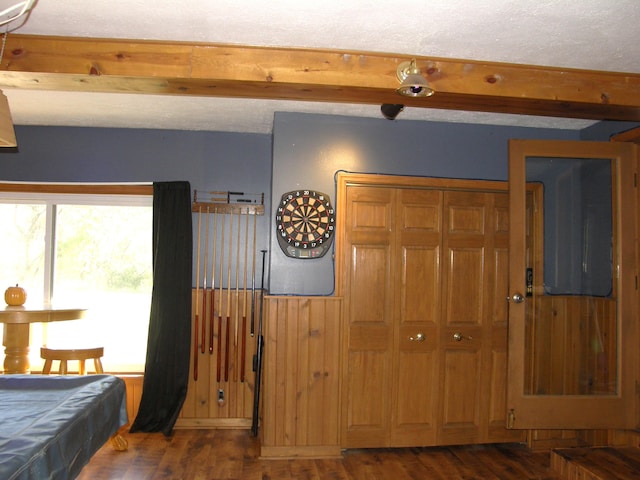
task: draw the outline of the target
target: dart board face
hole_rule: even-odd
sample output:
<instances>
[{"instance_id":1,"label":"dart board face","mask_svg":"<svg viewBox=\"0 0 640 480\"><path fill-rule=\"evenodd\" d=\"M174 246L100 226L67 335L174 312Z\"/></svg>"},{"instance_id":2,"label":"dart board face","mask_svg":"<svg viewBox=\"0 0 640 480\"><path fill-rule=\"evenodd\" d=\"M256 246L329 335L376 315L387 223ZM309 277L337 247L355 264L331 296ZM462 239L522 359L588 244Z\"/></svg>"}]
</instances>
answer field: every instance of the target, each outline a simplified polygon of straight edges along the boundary
<instances>
[{"instance_id":1,"label":"dart board face","mask_svg":"<svg viewBox=\"0 0 640 480\"><path fill-rule=\"evenodd\" d=\"M276 213L276 222L278 243L285 254L290 257L304 259L320 258L328 251L333 239L335 216L334 210L327 195L313 190L300 190L285 193L282 197Z\"/></svg>"}]
</instances>

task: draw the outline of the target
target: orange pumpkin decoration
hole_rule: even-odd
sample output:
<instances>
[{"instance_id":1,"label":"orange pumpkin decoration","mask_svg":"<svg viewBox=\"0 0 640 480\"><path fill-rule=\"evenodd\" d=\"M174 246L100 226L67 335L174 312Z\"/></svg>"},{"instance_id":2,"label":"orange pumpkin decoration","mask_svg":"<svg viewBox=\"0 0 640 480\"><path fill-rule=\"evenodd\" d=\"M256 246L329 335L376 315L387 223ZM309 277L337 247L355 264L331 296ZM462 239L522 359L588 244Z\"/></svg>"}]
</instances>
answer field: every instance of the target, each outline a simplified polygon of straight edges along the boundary
<instances>
[{"instance_id":1,"label":"orange pumpkin decoration","mask_svg":"<svg viewBox=\"0 0 640 480\"><path fill-rule=\"evenodd\" d=\"M5 301L9 306L20 306L25 303L27 298L27 294L25 290L16 283L16 286L7 288L4 295Z\"/></svg>"}]
</instances>

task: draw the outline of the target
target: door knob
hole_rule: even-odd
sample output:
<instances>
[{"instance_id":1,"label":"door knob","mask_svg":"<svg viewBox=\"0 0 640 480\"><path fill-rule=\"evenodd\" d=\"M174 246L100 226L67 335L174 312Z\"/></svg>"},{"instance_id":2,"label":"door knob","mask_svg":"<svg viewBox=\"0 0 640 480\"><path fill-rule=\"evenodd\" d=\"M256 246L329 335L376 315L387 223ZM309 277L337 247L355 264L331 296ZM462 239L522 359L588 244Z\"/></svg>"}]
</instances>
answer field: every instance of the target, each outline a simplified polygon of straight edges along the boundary
<instances>
[{"instance_id":1,"label":"door knob","mask_svg":"<svg viewBox=\"0 0 640 480\"><path fill-rule=\"evenodd\" d=\"M518 304L523 302L524 300L524 296L521 294L517 292L510 297L509 299L509 297L506 299L513 301L513 302Z\"/></svg>"},{"instance_id":2,"label":"door knob","mask_svg":"<svg viewBox=\"0 0 640 480\"><path fill-rule=\"evenodd\" d=\"M414 338L414 336L410 336L409 339L411 341L422 342L426 340L426 336L421 332L419 333L417 333Z\"/></svg>"},{"instance_id":3,"label":"door knob","mask_svg":"<svg viewBox=\"0 0 640 480\"><path fill-rule=\"evenodd\" d=\"M457 332L453 334L453 339L459 342L466 338L466 339L471 340L474 338L471 336L466 336L461 333Z\"/></svg>"}]
</instances>

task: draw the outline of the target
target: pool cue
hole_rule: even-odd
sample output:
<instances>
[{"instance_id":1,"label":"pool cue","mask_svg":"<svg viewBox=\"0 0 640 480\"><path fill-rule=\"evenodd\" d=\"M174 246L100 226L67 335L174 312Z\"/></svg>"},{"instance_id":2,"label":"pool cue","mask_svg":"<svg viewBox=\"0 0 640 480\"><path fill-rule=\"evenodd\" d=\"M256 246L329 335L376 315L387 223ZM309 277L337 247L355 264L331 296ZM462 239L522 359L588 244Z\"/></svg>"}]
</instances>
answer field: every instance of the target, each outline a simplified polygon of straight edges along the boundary
<instances>
[{"instance_id":1,"label":"pool cue","mask_svg":"<svg viewBox=\"0 0 640 480\"><path fill-rule=\"evenodd\" d=\"M246 323L247 301L247 270L249 231L249 215L247 211L245 222L245 238L244 261L243 293L243 310L242 319L240 365L240 381L245 382L245 368L246 346Z\"/></svg>"},{"instance_id":2,"label":"pool cue","mask_svg":"<svg viewBox=\"0 0 640 480\"><path fill-rule=\"evenodd\" d=\"M251 299L251 311L250 334L252 338L255 334L255 274L256 252L255 248L256 242L256 232L257 216L254 212L253 225L253 238L252 249L253 253L252 258L252 276Z\"/></svg>"},{"instance_id":3,"label":"pool cue","mask_svg":"<svg viewBox=\"0 0 640 480\"><path fill-rule=\"evenodd\" d=\"M209 353L213 355L214 345L213 347L214 339L214 329L215 307L215 267L216 253L217 231L217 208L214 208L213 219L214 217L213 226L213 245L212 258L211 281L211 298L210 307L209 330Z\"/></svg>"},{"instance_id":4,"label":"pool cue","mask_svg":"<svg viewBox=\"0 0 640 480\"><path fill-rule=\"evenodd\" d=\"M222 273L224 257L224 234L225 214L222 215L221 238L220 260L219 273L219 280L220 284L219 293L219 301L220 303L218 313L218 329L217 352L217 369L216 374L217 382L220 383L221 379L222 349L222 299L223 277Z\"/></svg>"},{"instance_id":5,"label":"pool cue","mask_svg":"<svg viewBox=\"0 0 640 480\"><path fill-rule=\"evenodd\" d=\"M195 382L198 378L198 339L199 319L198 315L199 307L198 303L199 301L199 287L200 265L200 248L201 226L202 207L198 206L198 231L197 250L196 273L196 287L195 306L194 310L195 314L194 333L193 370L193 376Z\"/></svg>"},{"instance_id":6,"label":"pool cue","mask_svg":"<svg viewBox=\"0 0 640 480\"><path fill-rule=\"evenodd\" d=\"M259 410L262 373L262 367L264 350L263 321L264 282L265 268L265 255L268 250L261 250L262 254L262 284L260 292L260 306L257 345L256 353L254 359L255 382L254 387L254 398L251 430L254 437L257 437L259 425Z\"/></svg>"},{"instance_id":7,"label":"pool cue","mask_svg":"<svg viewBox=\"0 0 640 480\"><path fill-rule=\"evenodd\" d=\"M236 257L235 280L236 280L235 287L235 300L234 323L234 361L233 378L236 383L238 379L238 367L237 369L238 361L238 341L239 319L239 286L240 250L241 226L241 210L238 214L237 236L236 243Z\"/></svg>"},{"instance_id":8,"label":"pool cue","mask_svg":"<svg viewBox=\"0 0 640 480\"><path fill-rule=\"evenodd\" d=\"M205 353L206 324L207 310L207 279L208 257L208 253L209 247L208 243L209 239L209 221L210 211L208 205L206 210L205 233L205 249L203 271L203 297L201 329L201 353Z\"/></svg>"},{"instance_id":9,"label":"pool cue","mask_svg":"<svg viewBox=\"0 0 640 480\"><path fill-rule=\"evenodd\" d=\"M229 255L227 274L227 316L225 346L225 364L224 379L227 383L229 379L229 360L230 338L230 326L231 288L231 261L233 257L233 212L230 212L229 250Z\"/></svg>"}]
</instances>

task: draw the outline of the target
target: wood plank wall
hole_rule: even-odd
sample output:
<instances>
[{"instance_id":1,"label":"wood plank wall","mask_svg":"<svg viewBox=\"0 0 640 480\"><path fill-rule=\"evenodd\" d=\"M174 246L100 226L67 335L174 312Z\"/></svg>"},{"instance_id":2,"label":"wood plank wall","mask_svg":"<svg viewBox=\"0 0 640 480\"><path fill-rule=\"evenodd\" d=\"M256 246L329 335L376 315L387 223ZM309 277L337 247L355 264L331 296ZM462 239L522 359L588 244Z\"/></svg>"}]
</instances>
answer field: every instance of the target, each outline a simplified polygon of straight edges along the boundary
<instances>
[{"instance_id":1,"label":"wood plank wall","mask_svg":"<svg viewBox=\"0 0 640 480\"><path fill-rule=\"evenodd\" d=\"M262 457L286 457L307 456L316 457L339 456L340 342L342 311L342 299L338 297L297 297L271 296L265 298L266 316L265 343L264 353L263 414L261 425Z\"/></svg>"},{"instance_id":2,"label":"wood plank wall","mask_svg":"<svg viewBox=\"0 0 640 480\"><path fill-rule=\"evenodd\" d=\"M124 380L126 388L126 402L129 425L132 424L138 412L140 402L142 394L144 376L141 374L131 374L133 375L118 374L117 376Z\"/></svg>"},{"instance_id":3,"label":"wood plank wall","mask_svg":"<svg viewBox=\"0 0 640 480\"><path fill-rule=\"evenodd\" d=\"M181 412L176 424L176 428L250 428L253 408L254 373L252 368L256 345L256 336L250 335L251 303L251 292L249 292L246 311L243 290L216 290L214 294L210 288L206 293L207 305L212 305L212 296L215 295L213 351L209 351L210 327L210 312L205 312L204 318L198 318L198 326L197 381L194 376L194 341L192 339L191 364L187 396ZM201 313L204 294L200 288L197 306L195 288L193 294L193 302L192 333L196 330L195 312ZM219 320L217 312L222 312L223 320L220 359L218 363L218 342ZM243 313L246 313L245 352L242 357L242 325ZM227 312L229 319L229 362L227 363L226 332ZM255 320L257 325L259 294L256 290L254 304L256 308ZM200 334L203 320L206 326L204 339ZM241 380L241 367L244 360L245 380ZM220 382L217 375L220 362ZM201 348L203 340L205 344L203 354ZM225 369L228 374L225 382Z\"/></svg>"},{"instance_id":4,"label":"wood plank wall","mask_svg":"<svg viewBox=\"0 0 640 480\"><path fill-rule=\"evenodd\" d=\"M340 454L339 435L339 405L340 337L342 317L342 299L338 297L303 297L267 296L264 301L265 325L265 358L262 397L262 418L260 430L263 457L335 456ZM246 348L246 382L221 382L225 393L225 405L218 405L218 385L216 378L217 355L199 354L199 374L197 382L193 380L193 359L187 398L175 428L249 428L251 423L254 381L252 358L255 352L255 337L251 337L247 327ZM554 446L624 444L630 443L626 435L610 436L615 432L562 430L535 430L529 432L528 443L532 449L545 449ZM535 307L548 311L554 323L567 325L553 345L563 345L562 349L576 348L573 336L577 330L592 337L594 325L582 325L584 318L572 297L538 297L550 304ZM599 318L599 333L605 341L606 351L614 355L615 335L611 334L613 312L609 300L596 298L590 306L602 312ZM130 422L135 418L142 391L142 376L122 376L127 386L127 406ZM606 378L599 369L602 365L593 351L576 355L575 368L583 369L604 382L596 382L600 388L607 385ZM556 384L560 381L554 378L553 362L537 365L536 370L547 369L536 376L539 388ZM534 349L546 349L551 343L550 335L559 335L557 331L537 325ZM235 318L236 293L232 291L229 296L231 302L230 317ZM221 309L226 312L227 291L223 291ZM213 339L217 342L217 320ZM229 366L232 378L235 362ZM541 360L549 357L541 350ZM636 437L631 443L640 443ZM614 356L609 360L615 365Z\"/></svg>"}]
</instances>

